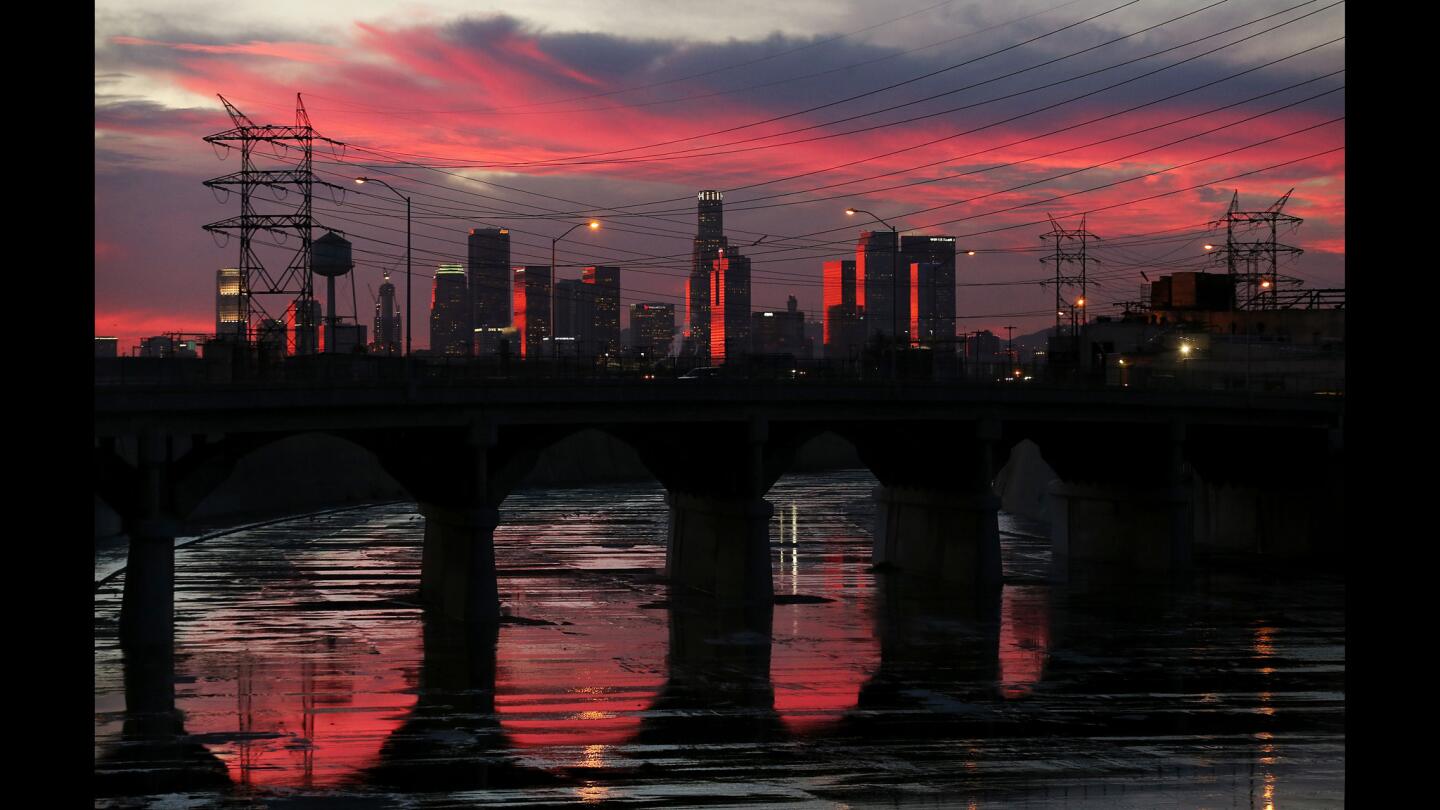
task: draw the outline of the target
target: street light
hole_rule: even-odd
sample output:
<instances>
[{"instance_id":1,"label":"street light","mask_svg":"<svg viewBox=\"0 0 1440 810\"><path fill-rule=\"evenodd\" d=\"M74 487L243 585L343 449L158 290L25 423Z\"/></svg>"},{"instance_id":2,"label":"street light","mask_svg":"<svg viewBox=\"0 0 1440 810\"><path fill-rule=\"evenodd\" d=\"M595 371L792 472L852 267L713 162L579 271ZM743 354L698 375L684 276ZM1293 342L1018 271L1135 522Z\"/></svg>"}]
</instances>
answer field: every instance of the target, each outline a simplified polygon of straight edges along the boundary
<instances>
[{"instance_id":1,"label":"street light","mask_svg":"<svg viewBox=\"0 0 1440 810\"><path fill-rule=\"evenodd\" d=\"M552 238L552 258L551 307L550 326L553 356L558 360L558 346L556 325L557 317L555 305L558 276L558 268L556 264L556 247L559 241L579 227L586 226L592 231L599 229L600 225L598 221L592 220L587 223L578 223L573 225L559 236Z\"/></svg>"},{"instance_id":2,"label":"street light","mask_svg":"<svg viewBox=\"0 0 1440 810\"><path fill-rule=\"evenodd\" d=\"M361 176L356 178L355 182L362 185L368 182L377 183L389 189L406 202L407 235L406 252L406 310L405 325L406 331L404 353L406 357L410 356L412 348L412 342L413 308L411 304L411 198L400 193L386 182L380 179Z\"/></svg>"}]
</instances>

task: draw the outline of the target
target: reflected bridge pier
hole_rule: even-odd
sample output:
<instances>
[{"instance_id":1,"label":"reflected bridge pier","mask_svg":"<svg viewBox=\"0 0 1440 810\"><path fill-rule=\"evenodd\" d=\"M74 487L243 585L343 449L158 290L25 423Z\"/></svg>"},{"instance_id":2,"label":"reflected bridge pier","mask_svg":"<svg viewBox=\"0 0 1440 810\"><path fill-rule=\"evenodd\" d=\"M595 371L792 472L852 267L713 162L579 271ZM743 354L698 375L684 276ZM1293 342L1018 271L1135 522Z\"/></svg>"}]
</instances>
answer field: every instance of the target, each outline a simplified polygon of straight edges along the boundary
<instances>
[{"instance_id":1,"label":"reflected bridge pier","mask_svg":"<svg viewBox=\"0 0 1440 810\"><path fill-rule=\"evenodd\" d=\"M629 445L666 491L670 513L666 568L673 585L723 602L764 608L773 602L767 526L773 511L764 497L806 443L825 432L847 440L880 483L873 557L878 567L935 579L962 590L990 590L1000 585L997 503L990 482L1016 442L1033 439L1061 477L1055 550L1065 565L1096 559L1127 564L1143 573L1185 571L1193 553L1190 476L1249 488L1274 500L1277 480L1323 493L1337 467L1342 407L1320 397L1238 395L1221 392L970 388L959 384L819 384L792 387L773 382L548 384L495 382L483 385L338 385L327 388L243 385L95 389L96 493L120 514L131 543L122 614L122 641L129 647L170 643L173 619L173 541L185 516L254 449L299 433L328 433L365 449L410 494L425 520L420 597L439 617L491 624L499 618L494 537L503 502L549 446L578 431L598 429Z\"/></svg>"}]
</instances>

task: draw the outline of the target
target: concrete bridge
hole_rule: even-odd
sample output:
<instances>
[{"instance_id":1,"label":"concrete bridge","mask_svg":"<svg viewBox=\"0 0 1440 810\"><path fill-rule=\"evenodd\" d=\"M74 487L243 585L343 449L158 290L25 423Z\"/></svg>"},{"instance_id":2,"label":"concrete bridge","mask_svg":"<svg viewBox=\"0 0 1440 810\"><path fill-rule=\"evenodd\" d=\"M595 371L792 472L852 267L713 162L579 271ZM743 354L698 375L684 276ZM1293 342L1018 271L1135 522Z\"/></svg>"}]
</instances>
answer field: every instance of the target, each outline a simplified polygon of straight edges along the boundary
<instances>
[{"instance_id":1,"label":"concrete bridge","mask_svg":"<svg viewBox=\"0 0 1440 810\"><path fill-rule=\"evenodd\" d=\"M919 383L602 380L579 382L338 383L326 385L240 384L137 387L99 385L95 390L96 492L121 515L130 544L121 621L121 637L128 646L170 643L173 618L173 543L182 521L248 452L292 435L321 431L369 450L414 499L425 520L421 599L441 617L495 623L499 606L493 538L501 504L546 447L575 432L596 428L630 445L669 494L667 573L674 586L730 604L767 610L773 599L768 531L772 510L764 497L805 443L827 431L848 440L878 481L874 560L879 565L978 592L998 587L1001 574L994 476L1017 441L1033 439L1061 479L1052 530L1059 573L1100 561L1148 576L1182 574L1192 565L1192 477L1265 499L1268 518L1252 520L1246 531L1316 535L1337 524L1343 403L1334 397Z\"/></svg>"}]
</instances>

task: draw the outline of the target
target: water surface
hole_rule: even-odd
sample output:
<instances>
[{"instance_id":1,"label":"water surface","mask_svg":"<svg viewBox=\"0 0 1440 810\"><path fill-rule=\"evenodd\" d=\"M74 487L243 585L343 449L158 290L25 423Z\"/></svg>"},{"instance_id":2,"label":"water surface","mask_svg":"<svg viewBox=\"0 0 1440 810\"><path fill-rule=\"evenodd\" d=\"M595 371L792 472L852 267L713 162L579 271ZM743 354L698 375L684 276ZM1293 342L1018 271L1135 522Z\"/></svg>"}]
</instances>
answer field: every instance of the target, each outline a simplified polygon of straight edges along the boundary
<instances>
[{"instance_id":1,"label":"water surface","mask_svg":"<svg viewBox=\"0 0 1440 810\"><path fill-rule=\"evenodd\" d=\"M667 510L658 484L518 491L505 502L496 542L505 623L491 633L424 619L416 601L423 522L408 503L376 506L260 526L183 547L176 554L176 640L173 660L124 661L115 639L122 574L97 591L95 671L97 806L537 806L586 803L926 807L1337 807L1343 801L1344 625L1342 580L1315 574L1204 573L1187 587L1142 587L1122 582L1048 585L1049 552L1040 527L1001 514L1005 586L995 595L936 589L870 571L873 477L858 471L785 477L770 491L775 606L770 617L723 614L670 595L662 577Z\"/></svg>"}]
</instances>

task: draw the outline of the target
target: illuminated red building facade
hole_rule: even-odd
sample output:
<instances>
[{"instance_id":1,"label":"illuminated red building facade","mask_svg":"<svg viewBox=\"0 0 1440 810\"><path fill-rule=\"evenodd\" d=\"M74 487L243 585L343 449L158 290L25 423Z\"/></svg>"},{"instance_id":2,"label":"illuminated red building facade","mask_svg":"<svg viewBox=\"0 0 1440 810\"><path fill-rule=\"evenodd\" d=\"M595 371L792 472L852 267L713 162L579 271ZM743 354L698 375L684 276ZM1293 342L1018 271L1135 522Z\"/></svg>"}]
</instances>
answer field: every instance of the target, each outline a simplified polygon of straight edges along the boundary
<instances>
[{"instance_id":1,"label":"illuminated red building facade","mask_svg":"<svg viewBox=\"0 0 1440 810\"><path fill-rule=\"evenodd\" d=\"M551 268L547 266L525 266L516 268L514 272L514 316L513 325L517 333L521 358L539 358L544 356L545 340L551 336Z\"/></svg>"},{"instance_id":2,"label":"illuminated red building facade","mask_svg":"<svg viewBox=\"0 0 1440 810\"><path fill-rule=\"evenodd\" d=\"M856 260L826 261L823 266L823 340L825 357L835 359L849 359L858 353L865 339L864 314L865 310L864 279Z\"/></svg>"},{"instance_id":3,"label":"illuminated red building facade","mask_svg":"<svg viewBox=\"0 0 1440 810\"><path fill-rule=\"evenodd\" d=\"M712 263L709 294L710 304L710 363L717 364L733 361L747 353L750 347L750 331L751 327L750 258L742 256L723 254Z\"/></svg>"},{"instance_id":4,"label":"illuminated red building facade","mask_svg":"<svg viewBox=\"0 0 1440 810\"><path fill-rule=\"evenodd\" d=\"M723 194L717 190L699 191L697 234L693 242L692 269L686 288L686 317L687 323L685 353L703 357L709 354L713 345L712 334L712 310L711 279L713 263L729 246L723 231Z\"/></svg>"}]
</instances>

